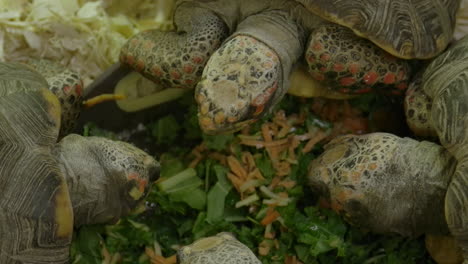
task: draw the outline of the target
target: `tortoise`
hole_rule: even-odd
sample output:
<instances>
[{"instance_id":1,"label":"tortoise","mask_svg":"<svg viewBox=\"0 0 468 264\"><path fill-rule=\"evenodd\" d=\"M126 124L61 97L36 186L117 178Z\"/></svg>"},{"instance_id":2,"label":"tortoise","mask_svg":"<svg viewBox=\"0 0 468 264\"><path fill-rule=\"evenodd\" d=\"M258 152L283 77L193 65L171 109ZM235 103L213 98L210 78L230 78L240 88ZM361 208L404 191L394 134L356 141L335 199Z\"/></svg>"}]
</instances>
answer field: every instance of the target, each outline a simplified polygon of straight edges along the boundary
<instances>
[{"instance_id":1,"label":"tortoise","mask_svg":"<svg viewBox=\"0 0 468 264\"><path fill-rule=\"evenodd\" d=\"M203 238L196 241L190 245L185 246L179 249L177 253L177 264L217 264L221 263L226 264L235 264L239 263L246 264L261 264L261 263L251 250L246 246L237 240L232 234L225 232L221 232L214 236Z\"/></svg>"},{"instance_id":2,"label":"tortoise","mask_svg":"<svg viewBox=\"0 0 468 264\"><path fill-rule=\"evenodd\" d=\"M438 236L453 235L462 251L462 260L450 262L443 259L438 263L468 263L468 112L468 35L434 59L415 81L407 95L407 107L408 123L416 122L411 127L416 128L415 132L430 137L432 133L436 134L441 145L426 141L419 141L409 138L402 138L386 133L374 133L358 136L349 135L337 138L326 145L324 153L310 164L309 178L311 187L323 196L332 208L341 214L350 222L376 232L393 232L409 236L416 236L426 233ZM422 118L415 118L416 114Z\"/></svg>"},{"instance_id":3,"label":"tortoise","mask_svg":"<svg viewBox=\"0 0 468 264\"><path fill-rule=\"evenodd\" d=\"M195 97L198 107L200 126L205 133L213 134L235 131L269 113L285 94L289 86L289 76L300 63L307 63L311 76L331 89L353 94L367 93L373 90L391 94L403 94L412 73L411 63L406 59L426 59L434 57L444 50L452 38L456 12L459 5L459 0L442 0L430 1L424 0L398 1L384 0L380 1L364 0L338 1L286 0L233 1L225 0L199 1L195 0L179 0L176 4L174 15L175 31L167 32L148 30L135 35L121 49L120 62L131 67L163 87L195 89Z\"/></svg>"},{"instance_id":4,"label":"tortoise","mask_svg":"<svg viewBox=\"0 0 468 264\"><path fill-rule=\"evenodd\" d=\"M271 111L284 95L289 87L289 75L296 70L299 64L306 63L313 78L327 87L344 93L359 94L373 90L391 94L403 94L413 74L410 59L430 59L442 53L452 39L455 16L460 0L430 1L419 0L403 1L380 1L362 0L340 1L311 0L235 1L223 0L199 1L181 0L177 2L174 17L176 32L145 31L131 38L121 50L120 61L162 86L195 89L195 98L198 104L200 126L205 133L213 134L236 131ZM449 159L449 154L438 157L433 156L433 160ZM435 196L442 195L437 189Z\"/></svg>"},{"instance_id":5,"label":"tortoise","mask_svg":"<svg viewBox=\"0 0 468 264\"><path fill-rule=\"evenodd\" d=\"M58 141L63 116L72 117L75 113L68 113L74 104L68 95L78 93L81 86L72 86L80 83L79 78L74 72L60 71L41 62L38 71L26 64L1 62L0 67L0 236L0 263L10 264L17 263L69 263L69 251L74 227L91 224L104 223L115 223L120 217L128 214L141 203L149 188L149 183L159 176L159 163L147 153L127 143L96 137L85 137L75 134L66 135ZM48 74L53 72L57 73L56 78Z\"/></svg>"}]
</instances>

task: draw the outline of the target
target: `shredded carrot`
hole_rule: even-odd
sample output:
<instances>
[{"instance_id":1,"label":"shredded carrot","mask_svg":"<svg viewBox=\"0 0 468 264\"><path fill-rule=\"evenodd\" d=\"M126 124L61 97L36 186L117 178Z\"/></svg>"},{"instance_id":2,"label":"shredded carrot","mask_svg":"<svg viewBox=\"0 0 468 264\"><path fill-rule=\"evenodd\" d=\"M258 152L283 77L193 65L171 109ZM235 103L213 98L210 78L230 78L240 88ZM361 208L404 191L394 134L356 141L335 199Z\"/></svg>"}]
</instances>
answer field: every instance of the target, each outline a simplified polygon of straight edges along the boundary
<instances>
[{"instance_id":1,"label":"shredded carrot","mask_svg":"<svg viewBox=\"0 0 468 264\"><path fill-rule=\"evenodd\" d=\"M278 211L274 210L269 210L266 215L261 221L261 224L265 226L275 221L280 215Z\"/></svg>"},{"instance_id":2,"label":"shredded carrot","mask_svg":"<svg viewBox=\"0 0 468 264\"><path fill-rule=\"evenodd\" d=\"M250 133L250 126L246 126L243 128L242 129L240 133L243 135L249 135Z\"/></svg>"},{"instance_id":3,"label":"shredded carrot","mask_svg":"<svg viewBox=\"0 0 468 264\"><path fill-rule=\"evenodd\" d=\"M163 256L155 255L155 257L151 259L152 264L168 264L168 263L164 257Z\"/></svg>"},{"instance_id":4,"label":"shredded carrot","mask_svg":"<svg viewBox=\"0 0 468 264\"><path fill-rule=\"evenodd\" d=\"M261 128L262 134L264 141L269 142L273 141L272 140L272 135L269 133L271 133L269 125L269 123L265 123L263 124L262 124Z\"/></svg>"},{"instance_id":5,"label":"shredded carrot","mask_svg":"<svg viewBox=\"0 0 468 264\"><path fill-rule=\"evenodd\" d=\"M106 263L110 263L110 262L112 258L112 257L109 252L105 246L103 246L101 250L101 254L103 258L103 262Z\"/></svg>"},{"instance_id":6,"label":"shredded carrot","mask_svg":"<svg viewBox=\"0 0 468 264\"><path fill-rule=\"evenodd\" d=\"M319 131L315 136L308 141L302 150L303 153L307 153L311 151L316 144L322 140L327 137L327 134L322 131Z\"/></svg>"},{"instance_id":7,"label":"shredded carrot","mask_svg":"<svg viewBox=\"0 0 468 264\"><path fill-rule=\"evenodd\" d=\"M258 168L255 168L253 171L249 172L249 174L248 178L255 178L261 180L265 180L265 179Z\"/></svg>"},{"instance_id":8,"label":"shredded carrot","mask_svg":"<svg viewBox=\"0 0 468 264\"><path fill-rule=\"evenodd\" d=\"M199 158L203 156L198 148L194 148L191 152L191 154L195 156L197 158Z\"/></svg>"},{"instance_id":9,"label":"shredded carrot","mask_svg":"<svg viewBox=\"0 0 468 264\"><path fill-rule=\"evenodd\" d=\"M277 135L278 138L282 138L286 136L291 130L292 127L286 124L286 125L281 128Z\"/></svg>"},{"instance_id":10,"label":"shredded carrot","mask_svg":"<svg viewBox=\"0 0 468 264\"><path fill-rule=\"evenodd\" d=\"M234 174L230 173L228 173L227 176L228 178L239 193L241 193L240 188L240 187L243 183L243 181Z\"/></svg>"},{"instance_id":11,"label":"shredded carrot","mask_svg":"<svg viewBox=\"0 0 468 264\"><path fill-rule=\"evenodd\" d=\"M281 161L274 164L274 166L276 170L276 174L281 177L288 176L291 170L291 165L290 163L285 161Z\"/></svg>"},{"instance_id":12,"label":"shredded carrot","mask_svg":"<svg viewBox=\"0 0 468 264\"><path fill-rule=\"evenodd\" d=\"M227 166L227 159L226 155L224 155L218 152L213 152L209 154L208 157L213 159L219 161L222 165Z\"/></svg>"},{"instance_id":13,"label":"shredded carrot","mask_svg":"<svg viewBox=\"0 0 468 264\"><path fill-rule=\"evenodd\" d=\"M304 134L300 135L296 135L294 136L296 140L300 141L304 141L308 140L313 137L313 133L309 133L311 132Z\"/></svg>"},{"instance_id":14,"label":"shredded carrot","mask_svg":"<svg viewBox=\"0 0 468 264\"><path fill-rule=\"evenodd\" d=\"M282 178L278 176L277 176L273 178L269 186L269 189L273 190L277 185L281 182Z\"/></svg>"},{"instance_id":15,"label":"shredded carrot","mask_svg":"<svg viewBox=\"0 0 468 264\"><path fill-rule=\"evenodd\" d=\"M258 254L261 256L265 256L269 254L271 247L271 242L270 244L268 240L264 240L259 244L258 249Z\"/></svg>"},{"instance_id":16,"label":"shredded carrot","mask_svg":"<svg viewBox=\"0 0 468 264\"><path fill-rule=\"evenodd\" d=\"M195 168L198 164L203 158L204 157L198 157L193 160L192 161L188 166L190 168Z\"/></svg>"},{"instance_id":17,"label":"shredded carrot","mask_svg":"<svg viewBox=\"0 0 468 264\"><path fill-rule=\"evenodd\" d=\"M167 258L166 259L167 264L176 264L177 262L177 257L175 254Z\"/></svg>"},{"instance_id":18,"label":"shredded carrot","mask_svg":"<svg viewBox=\"0 0 468 264\"><path fill-rule=\"evenodd\" d=\"M285 260L285 264L299 264L299 263L296 256L286 256Z\"/></svg>"},{"instance_id":19,"label":"shredded carrot","mask_svg":"<svg viewBox=\"0 0 468 264\"><path fill-rule=\"evenodd\" d=\"M250 171L254 169L255 169L256 166L254 158L252 154L252 153L245 151L242 154L242 162L247 165L247 170Z\"/></svg>"},{"instance_id":20,"label":"shredded carrot","mask_svg":"<svg viewBox=\"0 0 468 264\"><path fill-rule=\"evenodd\" d=\"M277 184L280 186L282 186L286 188L287 189L292 189L295 185L296 187L296 182L292 180L284 180Z\"/></svg>"},{"instance_id":21,"label":"shredded carrot","mask_svg":"<svg viewBox=\"0 0 468 264\"><path fill-rule=\"evenodd\" d=\"M274 239L276 235L274 232L267 232L264 234L264 238L269 239Z\"/></svg>"},{"instance_id":22,"label":"shredded carrot","mask_svg":"<svg viewBox=\"0 0 468 264\"><path fill-rule=\"evenodd\" d=\"M286 138L287 139L282 139L276 140L269 142L262 141L260 140L242 139L241 140L241 144L249 146L251 146L259 148L266 147L271 147L286 144L288 143L288 139Z\"/></svg>"},{"instance_id":23,"label":"shredded carrot","mask_svg":"<svg viewBox=\"0 0 468 264\"><path fill-rule=\"evenodd\" d=\"M238 159L231 155L227 159L228 164L232 172L237 175L240 179L245 180L247 177L247 173L246 169L242 166Z\"/></svg>"},{"instance_id":24,"label":"shredded carrot","mask_svg":"<svg viewBox=\"0 0 468 264\"><path fill-rule=\"evenodd\" d=\"M164 257L157 255L154 251L154 250L149 247L146 247L145 250L145 254L149 257L152 264L167 264Z\"/></svg>"},{"instance_id":25,"label":"shredded carrot","mask_svg":"<svg viewBox=\"0 0 468 264\"><path fill-rule=\"evenodd\" d=\"M295 149L300 145L300 141L295 137L293 135L290 139L290 143L288 149L288 158L290 161L290 163L293 163L297 162L297 158L296 156Z\"/></svg>"}]
</instances>

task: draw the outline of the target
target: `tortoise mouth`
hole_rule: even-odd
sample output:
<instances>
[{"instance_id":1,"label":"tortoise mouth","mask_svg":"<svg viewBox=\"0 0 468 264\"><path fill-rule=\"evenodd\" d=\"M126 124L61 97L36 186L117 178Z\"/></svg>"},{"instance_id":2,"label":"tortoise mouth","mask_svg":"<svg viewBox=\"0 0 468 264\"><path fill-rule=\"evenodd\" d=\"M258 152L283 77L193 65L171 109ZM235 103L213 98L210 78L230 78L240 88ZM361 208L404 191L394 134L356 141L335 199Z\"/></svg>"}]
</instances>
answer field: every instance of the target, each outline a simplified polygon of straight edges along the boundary
<instances>
[{"instance_id":1,"label":"tortoise mouth","mask_svg":"<svg viewBox=\"0 0 468 264\"><path fill-rule=\"evenodd\" d=\"M197 88L197 94L196 98L198 103L198 118L200 127L204 133L212 135L215 134L221 134L234 133L255 122L261 118L271 109L278 88L277 81L270 86L264 87L263 92L258 95L254 94L250 94L242 98L236 95L242 93L245 88L231 83L215 83L208 81L206 82L200 82ZM224 93L219 90L226 90L227 86L231 88L227 90L235 90L234 95L230 97L224 94L221 100L218 94Z\"/></svg>"}]
</instances>

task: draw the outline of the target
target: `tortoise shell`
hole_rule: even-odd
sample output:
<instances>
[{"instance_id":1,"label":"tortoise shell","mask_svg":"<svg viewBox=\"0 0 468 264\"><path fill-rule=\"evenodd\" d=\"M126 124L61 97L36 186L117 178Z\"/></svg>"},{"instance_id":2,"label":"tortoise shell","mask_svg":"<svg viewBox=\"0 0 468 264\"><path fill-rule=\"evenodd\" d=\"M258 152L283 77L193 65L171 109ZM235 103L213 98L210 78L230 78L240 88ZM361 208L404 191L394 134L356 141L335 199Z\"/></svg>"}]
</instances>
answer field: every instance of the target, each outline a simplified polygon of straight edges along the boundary
<instances>
[{"instance_id":1,"label":"tortoise shell","mask_svg":"<svg viewBox=\"0 0 468 264\"><path fill-rule=\"evenodd\" d=\"M460 0L411 0L407 1L393 0L323 0L297 0L312 12L332 22L351 28L357 35L370 40L394 56L408 59L413 58L424 59L434 57L444 50L452 40L455 21L455 16L460 4Z\"/></svg>"},{"instance_id":2,"label":"tortoise shell","mask_svg":"<svg viewBox=\"0 0 468 264\"><path fill-rule=\"evenodd\" d=\"M67 185L64 176L51 152L58 136L60 124L60 105L58 99L47 89L48 85L46 81L42 76L23 65L0 63L0 209L0 263L68 263L70 241L72 237L73 223L73 212Z\"/></svg>"},{"instance_id":3,"label":"tortoise shell","mask_svg":"<svg viewBox=\"0 0 468 264\"><path fill-rule=\"evenodd\" d=\"M432 99L431 121L442 145L457 159L458 164L447 192L445 199L445 216L451 232L458 241L464 253L465 262L468 262L468 73L468 36L465 36L446 51L431 62L426 70L424 71L422 88L427 95Z\"/></svg>"}]
</instances>

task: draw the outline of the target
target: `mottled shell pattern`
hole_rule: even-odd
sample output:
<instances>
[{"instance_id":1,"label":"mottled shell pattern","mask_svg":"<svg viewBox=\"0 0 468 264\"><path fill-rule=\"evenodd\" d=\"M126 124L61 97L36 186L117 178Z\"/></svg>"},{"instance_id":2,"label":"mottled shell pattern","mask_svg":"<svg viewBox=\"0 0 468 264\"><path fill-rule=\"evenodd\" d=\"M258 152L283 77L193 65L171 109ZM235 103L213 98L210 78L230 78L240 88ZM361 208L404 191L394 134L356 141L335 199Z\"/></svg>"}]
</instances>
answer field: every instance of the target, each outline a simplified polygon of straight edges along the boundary
<instances>
[{"instance_id":1,"label":"mottled shell pattern","mask_svg":"<svg viewBox=\"0 0 468 264\"><path fill-rule=\"evenodd\" d=\"M432 100L431 121L442 145L457 159L458 163L447 193L445 200L445 215L450 231L458 241L460 246L464 252L465 263L468 262L468 36L465 36L446 51L431 62L427 69L424 71L422 89Z\"/></svg>"},{"instance_id":2,"label":"mottled shell pattern","mask_svg":"<svg viewBox=\"0 0 468 264\"><path fill-rule=\"evenodd\" d=\"M68 259L73 227L73 212L66 181L52 153L52 147L56 143L59 132L60 120L60 105L58 100L48 89L48 82L36 72L23 65L0 63L0 196L0 263L67 263Z\"/></svg>"},{"instance_id":3,"label":"mottled shell pattern","mask_svg":"<svg viewBox=\"0 0 468 264\"><path fill-rule=\"evenodd\" d=\"M416 58L421 59L434 57L444 50L452 40L456 12L460 4L460 0L408 0L404 1L392 0L296 0L304 5L310 11L330 21L352 29L357 35L368 39L394 56L409 59Z\"/></svg>"}]
</instances>

